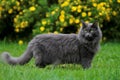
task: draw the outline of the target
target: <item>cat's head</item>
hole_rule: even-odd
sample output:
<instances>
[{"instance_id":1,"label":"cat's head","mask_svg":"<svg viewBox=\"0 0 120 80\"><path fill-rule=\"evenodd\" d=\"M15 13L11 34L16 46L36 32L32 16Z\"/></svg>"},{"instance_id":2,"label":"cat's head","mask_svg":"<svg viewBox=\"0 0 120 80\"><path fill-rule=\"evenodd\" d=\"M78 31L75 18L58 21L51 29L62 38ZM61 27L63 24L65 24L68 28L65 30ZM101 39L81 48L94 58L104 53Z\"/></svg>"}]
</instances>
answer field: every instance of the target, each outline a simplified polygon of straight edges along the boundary
<instances>
[{"instance_id":1,"label":"cat's head","mask_svg":"<svg viewBox=\"0 0 120 80\"><path fill-rule=\"evenodd\" d=\"M84 21L80 21L82 22L82 26L80 30L79 38L85 41L86 42L91 42L96 40L100 40L102 36L101 30L100 30L98 22L96 21L93 23L85 23Z\"/></svg>"}]
</instances>

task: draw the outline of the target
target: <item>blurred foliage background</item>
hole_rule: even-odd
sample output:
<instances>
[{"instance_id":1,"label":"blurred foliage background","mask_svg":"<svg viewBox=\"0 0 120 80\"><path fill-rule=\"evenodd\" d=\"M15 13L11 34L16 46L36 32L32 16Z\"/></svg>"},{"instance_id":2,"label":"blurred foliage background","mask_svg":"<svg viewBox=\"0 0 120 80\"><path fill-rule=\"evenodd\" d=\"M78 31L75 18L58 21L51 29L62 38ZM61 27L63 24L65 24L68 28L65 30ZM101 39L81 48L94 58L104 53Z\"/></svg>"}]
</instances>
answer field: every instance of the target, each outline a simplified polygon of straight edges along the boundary
<instances>
[{"instance_id":1,"label":"blurred foliage background","mask_svg":"<svg viewBox=\"0 0 120 80\"><path fill-rule=\"evenodd\" d=\"M120 39L120 0L0 0L0 40L2 40L5 38L9 39L10 40L16 40L23 39L28 40L32 38L34 36L38 34L49 33L56 33L54 34L63 33L76 33L79 31L81 24L81 20L83 20L86 22L92 22L96 20L98 20L103 33L103 40Z\"/></svg>"}]
</instances>

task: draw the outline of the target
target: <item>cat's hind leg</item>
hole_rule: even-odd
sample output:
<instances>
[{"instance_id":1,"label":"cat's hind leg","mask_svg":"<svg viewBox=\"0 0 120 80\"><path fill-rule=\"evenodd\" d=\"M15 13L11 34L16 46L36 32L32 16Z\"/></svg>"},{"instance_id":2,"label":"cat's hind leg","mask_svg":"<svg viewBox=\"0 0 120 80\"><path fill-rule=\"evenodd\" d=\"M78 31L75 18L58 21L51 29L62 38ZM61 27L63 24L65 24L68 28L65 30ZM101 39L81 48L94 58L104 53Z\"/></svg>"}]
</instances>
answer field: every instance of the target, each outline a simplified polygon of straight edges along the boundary
<instances>
[{"instance_id":1,"label":"cat's hind leg","mask_svg":"<svg viewBox=\"0 0 120 80\"><path fill-rule=\"evenodd\" d=\"M42 58L42 54L37 53L39 54L36 53L34 57L35 57L35 65L40 68L44 68L46 66L43 61Z\"/></svg>"},{"instance_id":2,"label":"cat's hind leg","mask_svg":"<svg viewBox=\"0 0 120 80\"><path fill-rule=\"evenodd\" d=\"M46 66L44 62L43 61L43 53L41 49L37 46L34 48L33 55L35 59L35 65L40 68L44 68Z\"/></svg>"}]
</instances>

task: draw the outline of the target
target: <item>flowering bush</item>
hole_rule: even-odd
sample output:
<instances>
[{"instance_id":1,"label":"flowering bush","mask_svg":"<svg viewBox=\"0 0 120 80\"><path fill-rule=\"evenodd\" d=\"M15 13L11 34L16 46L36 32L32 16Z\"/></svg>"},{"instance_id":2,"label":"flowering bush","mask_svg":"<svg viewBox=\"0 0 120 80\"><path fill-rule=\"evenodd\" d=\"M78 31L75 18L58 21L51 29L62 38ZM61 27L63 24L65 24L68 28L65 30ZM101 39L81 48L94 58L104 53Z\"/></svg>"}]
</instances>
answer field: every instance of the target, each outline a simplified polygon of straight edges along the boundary
<instances>
[{"instance_id":1,"label":"flowering bush","mask_svg":"<svg viewBox=\"0 0 120 80\"><path fill-rule=\"evenodd\" d=\"M110 2L110 6L112 10L111 9L111 13L110 20L106 21L104 20L102 29L104 36L105 41L107 39L120 39L120 15L119 17L120 11L120 0L116 0L116 1L109 0ZM107 17L106 16L106 18L107 18Z\"/></svg>"},{"instance_id":2,"label":"flowering bush","mask_svg":"<svg viewBox=\"0 0 120 80\"><path fill-rule=\"evenodd\" d=\"M120 18L117 17L119 13L120 15L120 8L119 10L120 4L120 0L97 0L65 0L51 1L54 3L49 3L50 1L48 0L25 0L1 0L0 5L0 20L1 18L0 25L0 34L7 28L9 27L12 28L11 32L14 32L14 37L18 36L22 36L25 37L29 35L29 33L32 33L34 35L44 33L51 33L51 32L56 34L59 33L73 33L71 32L77 33L80 28L81 24L81 20L83 20L87 22L92 22L96 20L98 20L103 31L104 35L104 39L105 39L111 36L115 36L113 35L120 36L120 32L119 33L119 35L116 35L118 33L114 32L114 35L111 34L111 35L107 33L111 33L109 30L109 27L111 25L111 21L113 20L118 21ZM119 22L115 22L119 25L113 26L110 29L116 29L116 27L120 29L120 24ZM116 6L117 4L117 8ZM115 18L116 16L116 20ZM8 22L6 22L7 20ZM5 24L7 23L7 25ZM1 26L2 24L2 28Z\"/></svg>"},{"instance_id":3,"label":"flowering bush","mask_svg":"<svg viewBox=\"0 0 120 80\"><path fill-rule=\"evenodd\" d=\"M32 33L32 29L36 28L36 26L39 27L37 26L38 22L40 22L43 17L44 19L44 14L45 14L48 8L47 7L47 0L43 0L45 1L41 0L39 1L33 0L27 1L29 0L1 0L0 3L0 36L4 35L4 36L8 35L12 35L12 38L23 37L29 36L30 33ZM8 30L5 29L10 29ZM6 24L7 22L7 26Z\"/></svg>"}]
</instances>

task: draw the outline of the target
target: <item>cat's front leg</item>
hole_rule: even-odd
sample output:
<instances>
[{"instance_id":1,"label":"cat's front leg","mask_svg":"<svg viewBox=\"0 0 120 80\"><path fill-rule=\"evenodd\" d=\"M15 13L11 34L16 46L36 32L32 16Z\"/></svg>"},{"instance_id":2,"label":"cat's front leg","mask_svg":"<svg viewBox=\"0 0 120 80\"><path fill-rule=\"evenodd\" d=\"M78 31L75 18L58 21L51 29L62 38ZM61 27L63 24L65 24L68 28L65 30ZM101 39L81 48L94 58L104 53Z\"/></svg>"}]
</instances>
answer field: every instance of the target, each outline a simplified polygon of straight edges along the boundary
<instances>
[{"instance_id":1,"label":"cat's front leg","mask_svg":"<svg viewBox=\"0 0 120 80\"><path fill-rule=\"evenodd\" d=\"M80 54L81 52L80 59L81 57L80 61L81 59L81 64L84 69L87 68L91 67L91 63L93 58L95 54L95 53L85 48L82 48Z\"/></svg>"},{"instance_id":2,"label":"cat's front leg","mask_svg":"<svg viewBox=\"0 0 120 80\"><path fill-rule=\"evenodd\" d=\"M82 58L81 60L81 64L84 69L91 67L91 62L92 60L88 58Z\"/></svg>"}]
</instances>

